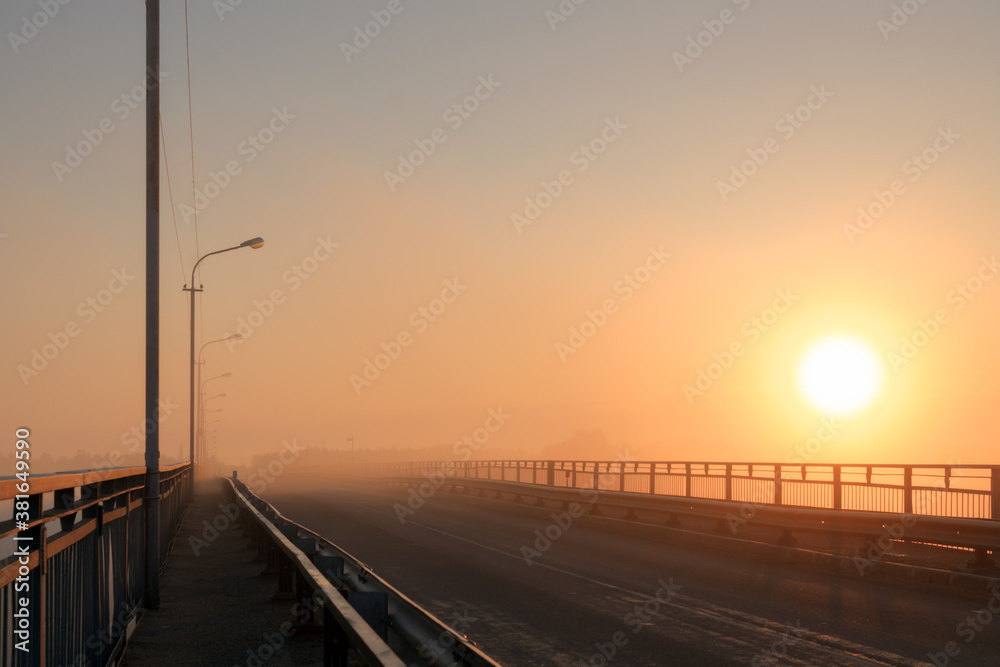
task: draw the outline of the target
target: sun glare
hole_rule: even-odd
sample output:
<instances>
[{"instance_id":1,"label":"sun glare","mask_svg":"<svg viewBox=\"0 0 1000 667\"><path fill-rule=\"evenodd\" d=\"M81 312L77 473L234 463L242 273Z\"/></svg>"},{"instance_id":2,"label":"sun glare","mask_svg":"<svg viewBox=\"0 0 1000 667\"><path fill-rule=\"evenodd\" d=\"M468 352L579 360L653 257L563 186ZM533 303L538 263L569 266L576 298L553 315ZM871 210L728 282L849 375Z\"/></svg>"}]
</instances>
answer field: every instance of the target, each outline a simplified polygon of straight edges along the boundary
<instances>
[{"instance_id":1,"label":"sun glare","mask_svg":"<svg viewBox=\"0 0 1000 667\"><path fill-rule=\"evenodd\" d=\"M855 413L867 407L880 394L883 378L882 365L878 357L871 347L857 339L846 336L837 336L821 340L809 348L800 363L798 375L799 389L814 408L830 414L843 415Z\"/></svg>"}]
</instances>

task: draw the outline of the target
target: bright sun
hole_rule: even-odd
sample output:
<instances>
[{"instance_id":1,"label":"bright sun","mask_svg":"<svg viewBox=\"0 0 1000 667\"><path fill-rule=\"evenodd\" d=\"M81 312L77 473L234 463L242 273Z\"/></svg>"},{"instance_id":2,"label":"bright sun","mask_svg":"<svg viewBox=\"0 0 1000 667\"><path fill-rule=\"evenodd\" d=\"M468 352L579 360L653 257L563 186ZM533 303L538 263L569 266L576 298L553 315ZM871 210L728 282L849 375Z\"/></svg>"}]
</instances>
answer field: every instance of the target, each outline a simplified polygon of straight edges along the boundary
<instances>
[{"instance_id":1,"label":"bright sun","mask_svg":"<svg viewBox=\"0 0 1000 667\"><path fill-rule=\"evenodd\" d=\"M800 391L815 408L830 414L845 415L857 412L868 406L880 394L883 378L882 365L877 355L867 344L849 336L836 336L821 340L808 349L799 366L798 377Z\"/></svg>"}]
</instances>

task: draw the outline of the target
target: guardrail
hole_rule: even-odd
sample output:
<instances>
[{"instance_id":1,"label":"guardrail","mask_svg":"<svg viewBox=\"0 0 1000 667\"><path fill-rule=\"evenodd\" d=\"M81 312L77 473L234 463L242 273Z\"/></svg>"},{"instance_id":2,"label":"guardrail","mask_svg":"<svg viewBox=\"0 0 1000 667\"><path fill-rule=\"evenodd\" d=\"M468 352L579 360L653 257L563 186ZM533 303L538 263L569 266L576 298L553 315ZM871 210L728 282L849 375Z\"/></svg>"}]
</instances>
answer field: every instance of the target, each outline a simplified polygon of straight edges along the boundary
<instances>
[{"instance_id":1,"label":"guardrail","mask_svg":"<svg viewBox=\"0 0 1000 667\"><path fill-rule=\"evenodd\" d=\"M442 665L478 667L500 667L463 635L451 628L398 591L359 561L317 534L286 518L265 501L252 493L241 480L230 479L230 489L241 508L240 519L251 534L251 544L266 563L265 573L277 574L278 596L296 600L312 615L312 621L323 628L324 665L349 665L349 649L355 649L370 666L401 667L405 665Z\"/></svg>"},{"instance_id":2,"label":"guardrail","mask_svg":"<svg viewBox=\"0 0 1000 667\"><path fill-rule=\"evenodd\" d=\"M0 664L13 667L52 665L107 665L118 658L144 604L145 554L144 498L146 467L132 467L31 476L28 488L17 478L0 478L0 502L11 508L11 518L0 521L0 543L6 550L0 560ZM160 468L159 528L160 532L158 563L163 564L187 501L191 480L189 463ZM28 514L27 522L15 519L21 511Z\"/></svg>"},{"instance_id":3,"label":"guardrail","mask_svg":"<svg viewBox=\"0 0 1000 667\"><path fill-rule=\"evenodd\" d=\"M1000 466L974 465L881 465L674 462L505 460L501 461L447 461L383 464L373 464L368 470L378 475L389 475L483 479L578 489L594 489L698 499L722 500L781 507L864 511L982 519L1000 519Z\"/></svg>"},{"instance_id":4,"label":"guardrail","mask_svg":"<svg viewBox=\"0 0 1000 667\"><path fill-rule=\"evenodd\" d=\"M791 533L809 532L859 537L859 545L866 538L878 538L884 533L889 539L964 548L976 552L976 563L985 567L994 565L987 555L1000 553L1000 523L988 520L858 511L838 511L739 504L729 501L698 499L603 490L557 488L523 483L462 478L448 478L438 483L437 488L462 489L479 493L494 493L498 498L508 495L517 500L535 499L539 504L554 503L573 517L588 513L594 515L618 515L635 520L638 512L657 514L666 518L665 525L681 528L691 519L707 522L716 534L735 535L740 527L752 521L755 526L773 528L781 534L778 544L793 546L797 543ZM382 478L386 482L418 489L429 484L427 477L391 476Z\"/></svg>"}]
</instances>

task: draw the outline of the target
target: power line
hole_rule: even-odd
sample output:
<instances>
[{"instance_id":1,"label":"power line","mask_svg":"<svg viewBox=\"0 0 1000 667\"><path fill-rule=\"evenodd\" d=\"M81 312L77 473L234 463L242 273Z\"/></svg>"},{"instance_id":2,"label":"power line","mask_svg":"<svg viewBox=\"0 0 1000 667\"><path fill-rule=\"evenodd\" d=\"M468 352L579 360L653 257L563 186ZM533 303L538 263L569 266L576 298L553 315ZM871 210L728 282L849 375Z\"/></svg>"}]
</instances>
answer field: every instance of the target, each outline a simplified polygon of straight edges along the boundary
<instances>
[{"instance_id":1,"label":"power line","mask_svg":"<svg viewBox=\"0 0 1000 667\"><path fill-rule=\"evenodd\" d=\"M184 4L185 20L185 49L187 73L187 84L189 115L189 134L192 180L192 208L194 217L195 233L196 259L201 256L200 250L198 220L194 143L193 136L193 110L191 80L189 28L188 13L188 2L185 0ZM191 299L195 299L194 279L192 275L191 294Z\"/></svg>"},{"instance_id":2,"label":"power line","mask_svg":"<svg viewBox=\"0 0 1000 667\"><path fill-rule=\"evenodd\" d=\"M185 0L184 6L185 14L185 30L186 52L187 80L187 85L189 113L189 134L190 148L192 181L191 179L193 200L192 205L194 218L196 251L196 257L200 257L199 231L198 226L197 203L195 164L195 158L193 134L193 113L191 85L190 51L189 46L188 11L188 2Z\"/></svg>"},{"instance_id":3,"label":"power line","mask_svg":"<svg viewBox=\"0 0 1000 667\"><path fill-rule=\"evenodd\" d=\"M159 119L161 136L161 144L163 148L163 155L164 167L168 188L168 192L171 208L176 241L182 275L182 281L186 282L186 274L177 224L176 215L172 193L172 189L166 150L165 133L161 114Z\"/></svg>"}]
</instances>

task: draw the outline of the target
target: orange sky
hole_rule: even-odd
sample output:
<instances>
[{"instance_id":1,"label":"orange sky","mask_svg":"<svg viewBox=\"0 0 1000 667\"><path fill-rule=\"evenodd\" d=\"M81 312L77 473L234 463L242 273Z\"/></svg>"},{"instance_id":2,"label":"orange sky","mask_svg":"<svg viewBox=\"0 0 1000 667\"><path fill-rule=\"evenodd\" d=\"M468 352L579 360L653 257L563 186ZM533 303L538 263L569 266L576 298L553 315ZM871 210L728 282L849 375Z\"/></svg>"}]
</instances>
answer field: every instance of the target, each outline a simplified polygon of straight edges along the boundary
<instances>
[{"instance_id":1,"label":"orange sky","mask_svg":"<svg viewBox=\"0 0 1000 667\"><path fill-rule=\"evenodd\" d=\"M210 5L190 8L195 180L202 205L194 231L182 9L163 8L163 118L170 184L162 187L162 394L170 406L160 434L165 461L187 453L188 301L181 289L197 256L260 235L267 245L204 260L198 345L239 330L252 334L239 344L206 347L204 377L233 373L212 383L219 457L238 463L293 438L315 447L421 447L455 442L483 425L492 407L511 415L476 455L538 456L582 430L604 433L608 460L621 450L660 460L784 461L827 423L794 386L797 363L810 343L830 333L848 332L870 343L887 365L883 394L869 409L838 424L810 461L996 463L992 426L998 323L996 156L1000 9L988 1L924 5L893 31L891 2L634 4L627 12L612 3L588 3L553 28L548 3L514 2L482 7L444 1L409 5L348 61L344 50L377 7L333 8L317 1L276 8L245 4L220 17ZM144 289L143 108L133 87L143 79L142 3L102 7L67 5L27 42L8 43L0 64L5 100L0 273L6 288L0 396L4 433L27 425L37 451L105 455L131 447L127 431L142 422ZM683 390L736 342L745 351L699 396ZM892 360L935 313L944 324L903 365ZM36 6L19 0L0 7L0 25L16 33ZM101 136L101 141L68 172L67 149ZM585 322L600 322L577 350L571 341ZM65 343L43 366L33 353Z\"/></svg>"}]
</instances>

